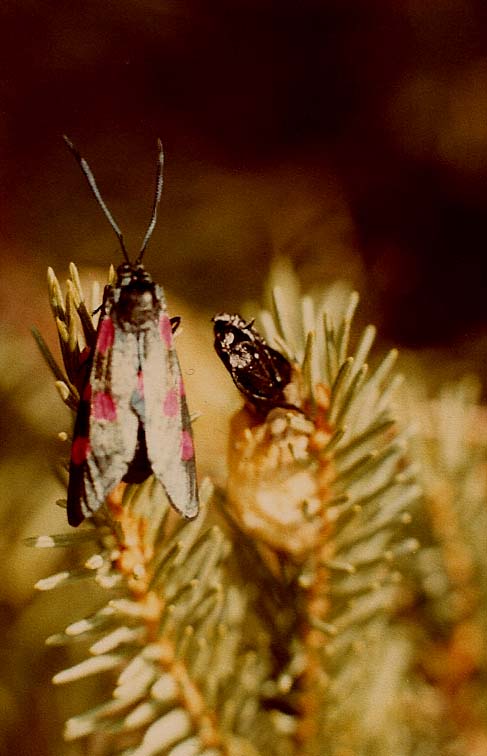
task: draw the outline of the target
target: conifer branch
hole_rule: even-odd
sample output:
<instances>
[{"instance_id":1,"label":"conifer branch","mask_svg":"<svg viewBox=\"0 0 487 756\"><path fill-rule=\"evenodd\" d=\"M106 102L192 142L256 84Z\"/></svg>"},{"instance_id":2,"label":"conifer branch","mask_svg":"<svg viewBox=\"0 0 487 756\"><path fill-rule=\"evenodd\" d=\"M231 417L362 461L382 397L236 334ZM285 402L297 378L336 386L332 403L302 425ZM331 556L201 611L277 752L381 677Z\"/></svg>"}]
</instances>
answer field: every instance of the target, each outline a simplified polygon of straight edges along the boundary
<instances>
[{"instance_id":1,"label":"conifer branch","mask_svg":"<svg viewBox=\"0 0 487 756\"><path fill-rule=\"evenodd\" d=\"M476 380L468 378L444 387L437 398L427 401L419 393L413 394L417 411L416 456L421 462L421 473L424 483L424 495L420 525L424 544L417 565L415 599L410 610L416 626L421 628L421 632L409 633L411 664L408 674L409 686L403 686L402 697L409 702L407 723L413 744L422 743L441 752L454 743L459 753L474 754L487 748L487 696L484 682L487 678L487 657L485 641L487 629L487 570L485 557L487 541L487 482L485 474L487 458L487 420L484 408L479 405L479 387ZM417 726L421 719L427 718L426 730Z\"/></svg>"},{"instance_id":2,"label":"conifer branch","mask_svg":"<svg viewBox=\"0 0 487 756\"><path fill-rule=\"evenodd\" d=\"M470 381L445 389L433 403L414 396L414 418L406 416L401 377L395 374L396 349L377 360L372 352L376 328L368 325L357 339L352 323L359 296L336 285L319 297L300 295L298 282L287 260L276 263L259 323L268 343L292 363L292 380L285 390L285 405L257 412L245 404L231 420L227 484L215 492L206 480L201 487L202 513L190 523L178 519L155 480L116 488L99 511L77 531L28 538L29 546L70 550L69 566L37 582L43 592L68 584L75 593L93 585L102 596L99 606L47 639L49 646L66 648L73 662L53 677L57 686L89 677L105 681L97 703L67 722L65 738L85 741L87 751L128 756L340 756L345 753L409 756L420 752L443 753L452 741L456 752L473 756L487 747L486 688L487 572L485 568L487 423ZM96 328L91 315L100 299L87 305L76 268L72 265L65 297L52 270L49 274L49 293L63 357L62 370L39 334L34 334L65 404L75 410Z\"/></svg>"},{"instance_id":3,"label":"conifer branch","mask_svg":"<svg viewBox=\"0 0 487 756\"><path fill-rule=\"evenodd\" d=\"M398 598L398 569L405 555L412 555L418 548L418 540L403 533L421 494L408 453L408 434L399 431L392 404L391 390L398 382L389 376L398 353L393 349L371 374L366 363L376 330L367 326L352 355L348 353L353 314L359 299L354 292L341 311L323 301L297 296L298 285L288 266L284 266L285 274L270 290L271 309L261 313L260 320L269 344L291 359L295 378L288 390L289 401L304 410L304 415L289 409L272 409L261 423L244 407L232 421L227 496L220 499L235 527L248 535L234 552L243 576L263 586L270 581L266 573L287 593L289 607L275 599L281 592L263 590L267 598L255 597L253 609L273 638L268 651L278 671L269 686L276 713L281 713L282 737L290 737L292 752L303 754L339 753L341 748L368 742L365 735L353 743L343 735L343 720L336 714L353 699L358 683L365 685L360 655L380 627L386 626Z\"/></svg>"}]
</instances>

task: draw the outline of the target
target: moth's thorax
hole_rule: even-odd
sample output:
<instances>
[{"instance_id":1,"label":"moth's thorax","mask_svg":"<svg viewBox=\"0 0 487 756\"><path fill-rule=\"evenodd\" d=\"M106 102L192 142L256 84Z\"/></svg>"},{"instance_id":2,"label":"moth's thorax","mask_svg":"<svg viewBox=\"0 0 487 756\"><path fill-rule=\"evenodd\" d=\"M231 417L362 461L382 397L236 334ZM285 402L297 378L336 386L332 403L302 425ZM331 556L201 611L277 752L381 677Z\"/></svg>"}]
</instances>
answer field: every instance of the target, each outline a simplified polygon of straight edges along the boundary
<instances>
[{"instance_id":1,"label":"moth's thorax","mask_svg":"<svg viewBox=\"0 0 487 756\"><path fill-rule=\"evenodd\" d=\"M152 283L152 278L141 263L129 263L125 262L117 267L117 275L116 288L121 288L129 285L132 283L147 284Z\"/></svg>"},{"instance_id":2,"label":"moth's thorax","mask_svg":"<svg viewBox=\"0 0 487 756\"><path fill-rule=\"evenodd\" d=\"M139 330L157 321L163 305L160 287L153 282L150 275L141 264L135 265L124 263L117 270L117 283L113 290L113 304L117 319L121 327L125 330Z\"/></svg>"}]
</instances>

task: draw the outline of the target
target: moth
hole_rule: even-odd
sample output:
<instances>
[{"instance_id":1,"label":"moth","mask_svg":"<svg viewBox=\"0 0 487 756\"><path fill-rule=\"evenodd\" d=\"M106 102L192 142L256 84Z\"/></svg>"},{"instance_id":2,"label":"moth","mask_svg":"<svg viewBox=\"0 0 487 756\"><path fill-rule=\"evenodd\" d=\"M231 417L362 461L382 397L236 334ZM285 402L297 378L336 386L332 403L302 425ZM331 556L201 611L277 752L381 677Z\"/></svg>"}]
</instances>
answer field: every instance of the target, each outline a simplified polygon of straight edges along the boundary
<instances>
[{"instance_id":1,"label":"moth","mask_svg":"<svg viewBox=\"0 0 487 756\"><path fill-rule=\"evenodd\" d=\"M172 336L179 323L179 318L169 319L163 288L151 278L141 261L155 226L163 182L163 150L159 140L155 193L150 222L135 262L130 261L122 234L101 196L91 169L68 138L63 137L80 166L92 192L118 238L124 259L117 269L115 283L105 286L94 347L90 356L85 380L82 385L71 450L67 503L68 522L75 527L99 509L112 489L120 482L140 483L153 474L161 483L172 506L186 519L196 518L199 509L192 430L180 367Z\"/></svg>"},{"instance_id":2,"label":"moth","mask_svg":"<svg viewBox=\"0 0 487 756\"><path fill-rule=\"evenodd\" d=\"M285 400L284 390L291 380L292 370L291 365L282 354L268 345L254 326L254 320L247 322L238 314L220 313L213 318L215 339L214 344L217 353L231 376L236 387L259 412L266 412L276 406L296 408Z\"/></svg>"}]
</instances>

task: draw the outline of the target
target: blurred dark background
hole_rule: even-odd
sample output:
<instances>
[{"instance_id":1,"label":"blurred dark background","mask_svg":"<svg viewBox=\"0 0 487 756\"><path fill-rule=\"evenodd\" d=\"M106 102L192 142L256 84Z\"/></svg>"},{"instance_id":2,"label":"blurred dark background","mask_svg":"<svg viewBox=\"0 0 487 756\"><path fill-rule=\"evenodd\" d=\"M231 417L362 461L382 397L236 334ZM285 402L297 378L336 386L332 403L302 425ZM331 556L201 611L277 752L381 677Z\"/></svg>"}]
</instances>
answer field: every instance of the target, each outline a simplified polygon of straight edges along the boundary
<instances>
[{"instance_id":1,"label":"blurred dark background","mask_svg":"<svg viewBox=\"0 0 487 756\"><path fill-rule=\"evenodd\" d=\"M28 278L43 279L46 263L63 266L72 258L89 265L105 265L117 257L116 240L92 200L59 134L68 132L92 165L107 201L135 247L143 234L151 200L155 138L161 135L166 149L166 188L158 230L147 261L177 294L208 309L237 306L245 296L255 296L272 254L284 250L294 258L305 280L347 272L380 319L383 335L404 346L445 345L479 338L485 313L484 249L487 231L487 7L485 2L407 0L398 4L379 0L279 2L198 2L194 0L58 4L5 1L0 8L1 44L2 184L6 215L2 256L4 282L13 278L17 286L21 267Z\"/></svg>"},{"instance_id":2,"label":"blurred dark background","mask_svg":"<svg viewBox=\"0 0 487 756\"><path fill-rule=\"evenodd\" d=\"M129 247L136 254L148 222L153 191L156 137L163 139L166 155L165 187L158 226L146 256L147 266L168 291L171 314L182 314L185 326L180 351L191 407L204 412L195 427L200 473L222 474L229 403L239 400L212 351L209 315L224 309L238 310L245 300L258 300L270 262L277 253L290 255L306 288L344 278L361 291L360 319L377 322L382 339L418 356L433 380L474 369L487 379L485 246L487 239L487 5L484 0L402 0L352 0L286 2L167 0L55 3L4 0L0 5L1 280L0 397L2 454L0 460L0 547L7 576L0 591L0 711L0 749L26 754L79 753L75 746L61 746L62 719L86 706L46 683L63 664L58 654L44 649L42 640L72 618L83 616L62 597L33 597L33 584L62 563L63 555L30 554L21 542L23 536L66 529L65 514L52 503L63 493L52 477L51 466L61 453L56 432L70 429L70 413L64 412L27 330L36 323L54 349L57 343L46 296L45 271L52 264L63 281L70 259L78 262L85 280L105 277L108 264L121 260L117 242L60 136L67 132L90 163L104 197L126 234Z\"/></svg>"}]
</instances>

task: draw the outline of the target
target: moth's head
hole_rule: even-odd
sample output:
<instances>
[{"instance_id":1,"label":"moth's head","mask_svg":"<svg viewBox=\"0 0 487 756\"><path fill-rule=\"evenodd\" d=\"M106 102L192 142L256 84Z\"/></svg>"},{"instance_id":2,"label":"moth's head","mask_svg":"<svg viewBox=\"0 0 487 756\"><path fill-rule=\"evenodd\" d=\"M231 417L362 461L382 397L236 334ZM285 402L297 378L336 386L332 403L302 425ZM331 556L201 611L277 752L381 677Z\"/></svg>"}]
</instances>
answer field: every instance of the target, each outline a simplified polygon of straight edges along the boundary
<instances>
[{"instance_id":1,"label":"moth's head","mask_svg":"<svg viewBox=\"0 0 487 756\"><path fill-rule=\"evenodd\" d=\"M117 287L122 288L131 285L140 285L142 289L146 284L148 285L152 284L152 278L141 263L135 263L124 262L117 267Z\"/></svg>"}]
</instances>

